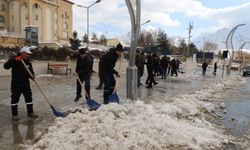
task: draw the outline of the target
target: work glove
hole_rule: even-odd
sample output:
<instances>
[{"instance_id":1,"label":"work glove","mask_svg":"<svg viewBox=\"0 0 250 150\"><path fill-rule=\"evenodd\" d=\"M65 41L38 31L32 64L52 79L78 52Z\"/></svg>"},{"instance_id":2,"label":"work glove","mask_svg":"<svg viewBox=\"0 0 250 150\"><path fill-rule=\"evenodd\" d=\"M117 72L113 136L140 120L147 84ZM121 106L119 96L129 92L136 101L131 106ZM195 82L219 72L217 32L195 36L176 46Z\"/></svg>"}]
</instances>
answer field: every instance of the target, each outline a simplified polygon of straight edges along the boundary
<instances>
[{"instance_id":1,"label":"work glove","mask_svg":"<svg viewBox=\"0 0 250 150\"><path fill-rule=\"evenodd\" d=\"M15 59L17 61L21 61L22 57L20 56L16 56Z\"/></svg>"}]
</instances>

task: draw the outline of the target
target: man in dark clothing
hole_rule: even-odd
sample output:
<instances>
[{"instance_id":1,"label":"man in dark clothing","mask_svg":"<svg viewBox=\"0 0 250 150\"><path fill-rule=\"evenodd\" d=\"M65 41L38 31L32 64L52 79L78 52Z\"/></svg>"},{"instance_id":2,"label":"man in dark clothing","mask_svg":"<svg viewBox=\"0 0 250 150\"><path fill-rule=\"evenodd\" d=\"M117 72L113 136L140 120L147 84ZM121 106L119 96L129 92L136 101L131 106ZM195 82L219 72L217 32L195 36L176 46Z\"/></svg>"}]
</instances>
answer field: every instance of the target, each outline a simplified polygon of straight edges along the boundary
<instances>
[{"instance_id":1,"label":"man in dark clothing","mask_svg":"<svg viewBox=\"0 0 250 150\"><path fill-rule=\"evenodd\" d=\"M86 50L88 50L83 48L79 50L79 55L78 53L77 59L76 70L75 70L79 77L81 82L83 83L84 80L85 84L85 90L87 94L85 97L89 96L90 98L90 80L92 72L93 64L93 57L91 55L87 54L86 55ZM74 101L78 101L82 96L81 94L82 90L81 84L77 81L77 86L76 97Z\"/></svg>"},{"instance_id":2,"label":"man in dark clothing","mask_svg":"<svg viewBox=\"0 0 250 150\"><path fill-rule=\"evenodd\" d=\"M113 93L116 83L116 81L114 75L115 73L116 77L120 77L119 73L114 69L116 63L118 58L122 54L124 50L123 51L123 47L120 43L115 47L117 48L111 48L108 53L103 56L103 64L102 62L101 66L103 70L103 74L104 88L104 104L108 104L108 100L109 96Z\"/></svg>"},{"instance_id":3,"label":"man in dark clothing","mask_svg":"<svg viewBox=\"0 0 250 150\"><path fill-rule=\"evenodd\" d=\"M148 54L147 59L147 63L146 64L148 73L148 77L146 83L148 83L148 87L147 85L146 88L152 88L152 83L156 84L154 85L159 84L155 81L153 72L154 70L154 59L153 61L154 58L150 55L152 54Z\"/></svg>"},{"instance_id":4,"label":"man in dark clothing","mask_svg":"<svg viewBox=\"0 0 250 150\"><path fill-rule=\"evenodd\" d=\"M214 68L213 75L216 75L216 72L218 67L217 66L217 62L214 63Z\"/></svg>"},{"instance_id":5,"label":"man in dark clothing","mask_svg":"<svg viewBox=\"0 0 250 150\"><path fill-rule=\"evenodd\" d=\"M18 115L18 104L21 94L24 96L27 109L27 116L30 118L37 118L38 116L34 114L33 109L32 96L32 92L30 86L29 78L33 79L34 77L34 73L32 65L29 59L28 59L31 53L31 48L26 46L20 50L20 54L19 54L14 58L9 59L4 65L5 70L6 69L11 69L12 74L11 89L11 103L12 117L13 121L17 121L19 120ZM29 74L25 67L22 63L21 60L23 60L27 67L33 75L32 78Z\"/></svg>"},{"instance_id":6,"label":"man in dark clothing","mask_svg":"<svg viewBox=\"0 0 250 150\"><path fill-rule=\"evenodd\" d=\"M166 79L167 75L168 61L167 57L165 56L163 56L160 61L160 64L162 71L161 73L162 79Z\"/></svg>"},{"instance_id":7,"label":"man in dark clothing","mask_svg":"<svg viewBox=\"0 0 250 150\"><path fill-rule=\"evenodd\" d=\"M142 51L140 55L141 55L142 62L139 70L140 70L140 78L143 76L144 72L145 58L145 53L143 52Z\"/></svg>"},{"instance_id":8,"label":"man in dark clothing","mask_svg":"<svg viewBox=\"0 0 250 150\"><path fill-rule=\"evenodd\" d=\"M206 72L206 71L208 64L204 61L202 65L202 75L205 76Z\"/></svg>"},{"instance_id":9,"label":"man in dark clothing","mask_svg":"<svg viewBox=\"0 0 250 150\"><path fill-rule=\"evenodd\" d=\"M136 53L135 64L137 68L137 87L140 87L141 84L140 79L142 76L141 74L143 73L144 63L143 56L141 55L139 50L137 50Z\"/></svg>"},{"instance_id":10,"label":"man in dark clothing","mask_svg":"<svg viewBox=\"0 0 250 150\"><path fill-rule=\"evenodd\" d=\"M178 76L177 69L177 64L175 59L172 59L170 63L171 63L171 75L172 77L174 73L177 77Z\"/></svg>"},{"instance_id":11,"label":"man in dark clothing","mask_svg":"<svg viewBox=\"0 0 250 150\"><path fill-rule=\"evenodd\" d=\"M176 61L177 72L180 72L180 64L182 64L178 58Z\"/></svg>"},{"instance_id":12,"label":"man in dark clothing","mask_svg":"<svg viewBox=\"0 0 250 150\"><path fill-rule=\"evenodd\" d=\"M104 84L103 79L103 70L101 64L102 66L103 61L102 57L104 56L101 56L98 64L98 72L99 80L99 84L96 88L97 90L101 90L103 86L103 82Z\"/></svg>"}]
</instances>

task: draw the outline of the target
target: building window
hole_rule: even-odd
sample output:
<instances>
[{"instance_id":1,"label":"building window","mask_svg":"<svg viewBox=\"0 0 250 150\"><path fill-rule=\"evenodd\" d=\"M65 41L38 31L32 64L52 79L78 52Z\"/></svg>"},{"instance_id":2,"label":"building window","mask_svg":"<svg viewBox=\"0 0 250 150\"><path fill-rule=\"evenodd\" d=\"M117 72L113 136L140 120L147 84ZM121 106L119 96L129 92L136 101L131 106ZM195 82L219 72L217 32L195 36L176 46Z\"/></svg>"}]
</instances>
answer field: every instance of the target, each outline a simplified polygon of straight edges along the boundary
<instances>
[{"instance_id":1,"label":"building window","mask_svg":"<svg viewBox=\"0 0 250 150\"><path fill-rule=\"evenodd\" d=\"M0 26L0 30L4 30L5 29L4 26Z\"/></svg>"},{"instance_id":2,"label":"building window","mask_svg":"<svg viewBox=\"0 0 250 150\"><path fill-rule=\"evenodd\" d=\"M6 5L2 4L2 11L5 11L5 6Z\"/></svg>"},{"instance_id":3,"label":"building window","mask_svg":"<svg viewBox=\"0 0 250 150\"><path fill-rule=\"evenodd\" d=\"M37 15L35 15L35 20L39 20L39 16Z\"/></svg>"},{"instance_id":4,"label":"building window","mask_svg":"<svg viewBox=\"0 0 250 150\"><path fill-rule=\"evenodd\" d=\"M63 36L64 38L68 38L68 32L63 32Z\"/></svg>"},{"instance_id":5,"label":"building window","mask_svg":"<svg viewBox=\"0 0 250 150\"><path fill-rule=\"evenodd\" d=\"M14 20L14 15L11 16L12 20L13 22Z\"/></svg>"},{"instance_id":6,"label":"building window","mask_svg":"<svg viewBox=\"0 0 250 150\"><path fill-rule=\"evenodd\" d=\"M0 16L0 22L4 23L4 17L2 16Z\"/></svg>"},{"instance_id":7,"label":"building window","mask_svg":"<svg viewBox=\"0 0 250 150\"><path fill-rule=\"evenodd\" d=\"M64 23L64 29L68 29L68 27L67 23Z\"/></svg>"},{"instance_id":8,"label":"building window","mask_svg":"<svg viewBox=\"0 0 250 150\"><path fill-rule=\"evenodd\" d=\"M67 12L64 12L64 16L67 20Z\"/></svg>"},{"instance_id":9,"label":"building window","mask_svg":"<svg viewBox=\"0 0 250 150\"><path fill-rule=\"evenodd\" d=\"M14 27L12 25L12 32L14 32Z\"/></svg>"},{"instance_id":10,"label":"building window","mask_svg":"<svg viewBox=\"0 0 250 150\"><path fill-rule=\"evenodd\" d=\"M34 8L38 8L38 4L36 2L34 5Z\"/></svg>"}]
</instances>

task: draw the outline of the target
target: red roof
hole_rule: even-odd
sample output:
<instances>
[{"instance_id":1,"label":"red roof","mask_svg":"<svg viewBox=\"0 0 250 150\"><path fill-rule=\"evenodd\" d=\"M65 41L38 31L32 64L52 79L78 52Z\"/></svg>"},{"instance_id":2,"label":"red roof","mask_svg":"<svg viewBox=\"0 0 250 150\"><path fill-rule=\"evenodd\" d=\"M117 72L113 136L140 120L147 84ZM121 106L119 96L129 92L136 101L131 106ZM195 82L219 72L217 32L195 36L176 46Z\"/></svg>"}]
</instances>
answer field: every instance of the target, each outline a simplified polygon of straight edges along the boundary
<instances>
[{"instance_id":1,"label":"red roof","mask_svg":"<svg viewBox=\"0 0 250 150\"><path fill-rule=\"evenodd\" d=\"M62 0L69 3L74 4L74 3L68 0Z\"/></svg>"}]
</instances>

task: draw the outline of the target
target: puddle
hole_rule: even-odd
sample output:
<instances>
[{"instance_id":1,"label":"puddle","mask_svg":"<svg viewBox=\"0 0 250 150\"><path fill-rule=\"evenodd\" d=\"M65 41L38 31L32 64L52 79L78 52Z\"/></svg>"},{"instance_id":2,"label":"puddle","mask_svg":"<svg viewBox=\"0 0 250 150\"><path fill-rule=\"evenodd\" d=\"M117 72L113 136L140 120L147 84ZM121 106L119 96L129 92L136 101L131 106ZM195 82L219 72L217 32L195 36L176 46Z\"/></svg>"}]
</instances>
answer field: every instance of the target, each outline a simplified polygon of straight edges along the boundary
<instances>
[{"instance_id":1,"label":"puddle","mask_svg":"<svg viewBox=\"0 0 250 150\"><path fill-rule=\"evenodd\" d=\"M228 111L224 114L221 109L219 113L219 114L223 116L223 119L221 120L221 124L225 126L232 135L237 136L248 135L249 133L247 132L250 127L250 99L240 99L242 100L234 101L229 101L225 103L226 107L226 109L224 110Z\"/></svg>"},{"instance_id":2,"label":"puddle","mask_svg":"<svg viewBox=\"0 0 250 150\"><path fill-rule=\"evenodd\" d=\"M218 108L217 111L218 114L224 118L218 122L227 128L227 129L232 135L237 136L249 135L250 133L250 107L250 81L249 79L247 84L241 87L232 93L231 93L229 98L227 98L224 102L226 107L223 109Z\"/></svg>"}]
</instances>

